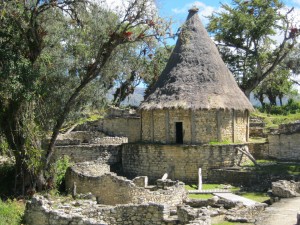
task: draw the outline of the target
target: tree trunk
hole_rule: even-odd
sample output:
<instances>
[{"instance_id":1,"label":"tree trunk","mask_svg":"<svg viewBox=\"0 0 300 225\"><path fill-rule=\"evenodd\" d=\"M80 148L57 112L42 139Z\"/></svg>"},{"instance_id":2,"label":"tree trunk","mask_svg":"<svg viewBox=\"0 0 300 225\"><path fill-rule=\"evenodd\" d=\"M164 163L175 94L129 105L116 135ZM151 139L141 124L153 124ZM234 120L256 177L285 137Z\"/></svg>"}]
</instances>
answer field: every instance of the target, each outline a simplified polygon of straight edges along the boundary
<instances>
[{"instance_id":1,"label":"tree trunk","mask_svg":"<svg viewBox=\"0 0 300 225\"><path fill-rule=\"evenodd\" d=\"M63 125L71 109L74 105L78 96L79 96L82 90L92 81L99 75L110 57L113 51L120 43L116 42L112 44L113 40L109 40L104 46L102 50L99 50L99 54L96 61L92 64L90 64L87 70L85 78L80 84L74 91L65 105L61 113L56 121L56 125L54 127L52 131L52 135L48 146L45 159L43 163L44 164L43 171L49 171L50 167L50 162L55 148L55 144L61 128ZM102 53L105 52L105 54Z\"/></svg>"},{"instance_id":2,"label":"tree trunk","mask_svg":"<svg viewBox=\"0 0 300 225\"><path fill-rule=\"evenodd\" d=\"M17 195L25 195L28 189L33 189L34 177L32 171L28 165L27 160L28 156L26 153L26 136L24 128L25 125L23 119L21 118L23 107L23 103L11 102L7 108L2 115L1 122L1 127L3 128L3 132L9 145L10 149L11 149L15 159L15 176L14 193Z\"/></svg>"},{"instance_id":3,"label":"tree trunk","mask_svg":"<svg viewBox=\"0 0 300 225\"><path fill-rule=\"evenodd\" d=\"M250 100L250 95L252 91L252 89L244 89L246 90L242 90L248 99Z\"/></svg>"},{"instance_id":4,"label":"tree trunk","mask_svg":"<svg viewBox=\"0 0 300 225\"><path fill-rule=\"evenodd\" d=\"M268 94L268 98L270 102L271 105L276 106L277 105L276 102L276 96L275 96L272 94Z\"/></svg>"},{"instance_id":5,"label":"tree trunk","mask_svg":"<svg viewBox=\"0 0 300 225\"><path fill-rule=\"evenodd\" d=\"M283 105L283 96L281 95L279 95L280 106L282 107Z\"/></svg>"}]
</instances>

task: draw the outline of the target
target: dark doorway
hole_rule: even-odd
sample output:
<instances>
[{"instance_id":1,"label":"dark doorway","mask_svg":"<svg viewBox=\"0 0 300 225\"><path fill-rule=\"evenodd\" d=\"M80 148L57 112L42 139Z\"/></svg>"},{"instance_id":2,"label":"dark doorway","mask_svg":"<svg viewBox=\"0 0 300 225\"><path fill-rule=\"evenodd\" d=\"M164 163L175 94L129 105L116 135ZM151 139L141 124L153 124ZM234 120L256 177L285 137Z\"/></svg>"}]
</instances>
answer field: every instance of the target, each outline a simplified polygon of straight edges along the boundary
<instances>
[{"instance_id":1,"label":"dark doorway","mask_svg":"<svg viewBox=\"0 0 300 225\"><path fill-rule=\"evenodd\" d=\"M176 127L176 143L179 144L183 144L183 123L181 122L177 122L175 123Z\"/></svg>"}]
</instances>

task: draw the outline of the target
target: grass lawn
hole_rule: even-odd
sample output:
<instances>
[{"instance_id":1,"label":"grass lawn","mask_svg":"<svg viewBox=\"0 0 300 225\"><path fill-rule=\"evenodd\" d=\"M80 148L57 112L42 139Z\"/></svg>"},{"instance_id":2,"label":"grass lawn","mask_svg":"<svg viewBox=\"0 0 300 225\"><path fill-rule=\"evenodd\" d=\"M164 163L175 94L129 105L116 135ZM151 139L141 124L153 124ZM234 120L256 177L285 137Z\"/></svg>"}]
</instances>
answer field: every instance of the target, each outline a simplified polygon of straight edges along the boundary
<instances>
[{"instance_id":1,"label":"grass lawn","mask_svg":"<svg viewBox=\"0 0 300 225\"><path fill-rule=\"evenodd\" d=\"M269 199L269 196L266 194L268 193L254 192L240 192L240 188L238 187L233 187L233 185L231 189L230 187L231 192L233 193L258 202L263 202ZM213 195L211 194L190 194L187 196L191 199L208 199L213 197ZM224 185L222 184L203 184L203 190L216 189L220 189L224 188ZM193 185L185 185L186 190L197 190L198 186L195 184L191 184Z\"/></svg>"},{"instance_id":2,"label":"grass lawn","mask_svg":"<svg viewBox=\"0 0 300 225\"><path fill-rule=\"evenodd\" d=\"M266 194L268 193L260 192L245 192L241 193L236 193L239 195L246 198L250 199L254 201L261 202L261 203L266 201L270 199L270 197Z\"/></svg>"},{"instance_id":3,"label":"grass lawn","mask_svg":"<svg viewBox=\"0 0 300 225\"><path fill-rule=\"evenodd\" d=\"M227 185L221 184L202 184L202 190L220 189L225 189L223 188ZM198 185L194 184L189 184L191 185L185 185L185 189L188 190L198 190ZM241 190L240 189L240 188L232 186L231 186L230 190L233 192Z\"/></svg>"},{"instance_id":4,"label":"grass lawn","mask_svg":"<svg viewBox=\"0 0 300 225\"><path fill-rule=\"evenodd\" d=\"M209 199L213 197L213 195L211 194L190 194L187 196L191 199ZM223 189L224 187L224 185L222 184L203 184L202 186L202 190L219 189ZM188 190L198 190L198 185L194 184L190 184L192 185L185 185L185 189ZM233 187L229 189L233 192L235 192L240 190L240 188L231 186Z\"/></svg>"},{"instance_id":5,"label":"grass lawn","mask_svg":"<svg viewBox=\"0 0 300 225\"><path fill-rule=\"evenodd\" d=\"M188 198L193 199L202 199L206 200L211 198L214 196L211 194L190 194L189 193Z\"/></svg>"},{"instance_id":6,"label":"grass lawn","mask_svg":"<svg viewBox=\"0 0 300 225\"><path fill-rule=\"evenodd\" d=\"M300 119L300 113L285 115L276 115L272 114L262 113L257 110L254 112L250 114L253 116L258 117L263 119L266 124L266 128L278 128L279 124L290 123Z\"/></svg>"},{"instance_id":7,"label":"grass lawn","mask_svg":"<svg viewBox=\"0 0 300 225\"><path fill-rule=\"evenodd\" d=\"M250 161L244 164L243 166L252 168L257 172L263 174L273 174L284 175L282 174L291 175L300 175L300 163L292 162L279 162L271 160L257 160L257 163L261 166L260 168L256 167L254 167L254 164Z\"/></svg>"}]
</instances>

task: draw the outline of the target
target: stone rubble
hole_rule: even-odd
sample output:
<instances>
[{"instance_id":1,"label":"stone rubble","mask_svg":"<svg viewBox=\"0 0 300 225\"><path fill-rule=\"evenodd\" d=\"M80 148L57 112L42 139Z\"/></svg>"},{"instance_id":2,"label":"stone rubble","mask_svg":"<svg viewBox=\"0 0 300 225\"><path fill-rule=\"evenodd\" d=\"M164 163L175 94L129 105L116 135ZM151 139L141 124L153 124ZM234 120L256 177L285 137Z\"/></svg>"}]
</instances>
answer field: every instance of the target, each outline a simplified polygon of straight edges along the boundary
<instances>
[{"instance_id":1,"label":"stone rubble","mask_svg":"<svg viewBox=\"0 0 300 225\"><path fill-rule=\"evenodd\" d=\"M26 204L25 220L27 224L34 225L105 225L138 225L142 224L149 225L157 225L186 224L210 225L211 223L209 215L204 211L200 209L194 209L188 206L181 206L179 205L177 209L178 215L174 217L170 216L170 210L168 206L154 203L140 204L131 204L111 206L106 206L98 204L94 201L90 200L77 200L62 198L51 199L50 197L46 198L40 195L36 195Z\"/></svg>"},{"instance_id":2,"label":"stone rubble","mask_svg":"<svg viewBox=\"0 0 300 225\"><path fill-rule=\"evenodd\" d=\"M284 180L280 180L276 182L272 182L272 194L279 197L284 198L299 197L300 195L300 182L290 181Z\"/></svg>"}]
</instances>

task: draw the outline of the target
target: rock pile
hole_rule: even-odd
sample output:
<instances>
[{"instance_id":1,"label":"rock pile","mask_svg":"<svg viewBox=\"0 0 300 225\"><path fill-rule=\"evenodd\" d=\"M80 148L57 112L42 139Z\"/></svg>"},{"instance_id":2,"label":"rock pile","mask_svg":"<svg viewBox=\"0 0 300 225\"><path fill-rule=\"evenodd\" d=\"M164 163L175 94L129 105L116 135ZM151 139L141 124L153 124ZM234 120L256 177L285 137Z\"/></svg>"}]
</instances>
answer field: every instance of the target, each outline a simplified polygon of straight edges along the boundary
<instances>
[{"instance_id":1,"label":"rock pile","mask_svg":"<svg viewBox=\"0 0 300 225\"><path fill-rule=\"evenodd\" d=\"M272 194L279 197L284 198L299 197L300 195L300 182L290 181L284 180L280 180L276 182L272 182Z\"/></svg>"}]
</instances>

